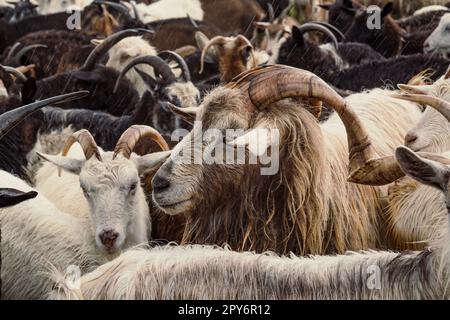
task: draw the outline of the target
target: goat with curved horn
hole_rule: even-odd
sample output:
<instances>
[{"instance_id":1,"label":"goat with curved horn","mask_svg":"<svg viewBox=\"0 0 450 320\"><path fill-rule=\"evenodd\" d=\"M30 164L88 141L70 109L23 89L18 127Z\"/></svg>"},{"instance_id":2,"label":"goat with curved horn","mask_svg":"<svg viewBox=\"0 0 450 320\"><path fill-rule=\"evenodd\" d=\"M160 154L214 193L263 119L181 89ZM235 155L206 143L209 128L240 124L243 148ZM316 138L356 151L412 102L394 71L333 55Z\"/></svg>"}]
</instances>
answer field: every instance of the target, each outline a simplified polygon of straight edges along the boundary
<instances>
[{"instance_id":1,"label":"goat with curved horn","mask_svg":"<svg viewBox=\"0 0 450 320\"><path fill-rule=\"evenodd\" d=\"M440 98L428 95L412 94L393 94L392 97L399 99L405 100L427 105L435 109L445 117L450 122L450 103Z\"/></svg>"},{"instance_id":2,"label":"goat with curved horn","mask_svg":"<svg viewBox=\"0 0 450 320\"><path fill-rule=\"evenodd\" d=\"M113 46L123 39L127 37L140 35L142 32L146 32L149 30L141 29L127 29L129 30L124 30L116 33L112 35L107 38L92 51L86 60L82 68L86 70L91 70Z\"/></svg>"},{"instance_id":3,"label":"goat with curved horn","mask_svg":"<svg viewBox=\"0 0 450 320\"><path fill-rule=\"evenodd\" d=\"M170 149L167 143L158 131L151 127L142 125L133 125L122 134L117 143L114 152L114 159L121 153L125 158L129 159L134 149L139 142L144 139L150 139L158 144L160 148L164 151L169 151Z\"/></svg>"},{"instance_id":4,"label":"goat with curved horn","mask_svg":"<svg viewBox=\"0 0 450 320\"><path fill-rule=\"evenodd\" d=\"M6 55L5 61L9 60L15 53L18 47L20 47L21 43L20 42L16 42L10 49L7 56Z\"/></svg>"},{"instance_id":5,"label":"goat with curved horn","mask_svg":"<svg viewBox=\"0 0 450 320\"><path fill-rule=\"evenodd\" d=\"M176 62L181 69L182 71L182 75L186 82L187 82L191 81L191 77L189 69L184 59L177 53L173 51L167 50L159 53L158 52L158 56L167 61L169 59L170 59Z\"/></svg>"},{"instance_id":6,"label":"goat with curved horn","mask_svg":"<svg viewBox=\"0 0 450 320\"><path fill-rule=\"evenodd\" d=\"M34 45L29 45L24 47L21 49L12 57L12 61L17 64L20 64L20 60L24 55L33 50L40 48L48 48L48 46L47 45L39 44L32 44ZM9 61L8 59L5 61Z\"/></svg>"},{"instance_id":7,"label":"goat with curved horn","mask_svg":"<svg viewBox=\"0 0 450 320\"><path fill-rule=\"evenodd\" d=\"M87 129L82 129L72 134L67 140L63 148L62 156L66 156L68 153L72 145L76 142L80 144L82 148L86 158L88 160L94 156L100 161L102 160L98 147L91 133Z\"/></svg>"},{"instance_id":8,"label":"goat with curved horn","mask_svg":"<svg viewBox=\"0 0 450 320\"><path fill-rule=\"evenodd\" d=\"M328 36L331 40L335 48L338 48L338 41L336 37L332 31L331 31L326 27L316 23L306 23L298 27L298 29L302 34L308 31L318 31L323 33Z\"/></svg>"},{"instance_id":9,"label":"goat with curved horn","mask_svg":"<svg viewBox=\"0 0 450 320\"><path fill-rule=\"evenodd\" d=\"M30 115L36 111L46 106L51 105L56 105L68 102L69 101L83 98L90 93L87 91L80 91L57 96L46 99L29 104L7 112L0 115L0 139L16 126L23 121L26 117Z\"/></svg>"},{"instance_id":10,"label":"goat with curved horn","mask_svg":"<svg viewBox=\"0 0 450 320\"><path fill-rule=\"evenodd\" d=\"M364 183L366 178L371 179L370 174L370 170L367 170L366 165L370 160L378 158L376 153L373 148L367 132L359 118L345 100L338 94L325 82L314 74L308 71L281 65L274 65L255 68L236 77L227 87L232 88L237 88L246 94L247 106L253 106L255 110L263 110L273 103L287 98L300 97L319 102L316 106L321 109L321 102L325 103L336 111L346 128L349 154L349 182L355 182ZM361 171L364 171L365 175L361 175Z\"/></svg>"},{"instance_id":11,"label":"goat with curved horn","mask_svg":"<svg viewBox=\"0 0 450 320\"><path fill-rule=\"evenodd\" d=\"M122 79L130 69L139 64L147 64L153 67L156 73L162 76L164 84L170 84L176 81L176 77L175 76L170 68L164 60L157 56L142 56L135 58L128 63L123 69L120 73L116 81L115 87L113 91L114 93L118 88L119 84Z\"/></svg>"}]
</instances>

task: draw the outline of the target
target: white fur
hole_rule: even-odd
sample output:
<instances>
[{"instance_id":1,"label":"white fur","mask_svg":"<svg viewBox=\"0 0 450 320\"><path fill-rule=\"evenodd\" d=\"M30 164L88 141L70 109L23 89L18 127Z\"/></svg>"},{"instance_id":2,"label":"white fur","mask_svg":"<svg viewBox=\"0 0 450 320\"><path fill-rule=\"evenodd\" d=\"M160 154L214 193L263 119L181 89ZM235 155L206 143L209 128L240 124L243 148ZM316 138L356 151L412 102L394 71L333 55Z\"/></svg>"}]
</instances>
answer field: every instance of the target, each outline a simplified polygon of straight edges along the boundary
<instances>
[{"instance_id":1,"label":"white fur","mask_svg":"<svg viewBox=\"0 0 450 320\"><path fill-rule=\"evenodd\" d=\"M430 5L425 7L424 7L415 11L413 15L419 15L435 11L448 10L449 10L449 8L445 6L439 5Z\"/></svg>"},{"instance_id":2,"label":"white fur","mask_svg":"<svg viewBox=\"0 0 450 320\"><path fill-rule=\"evenodd\" d=\"M174 18L186 18L188 14L192 19L199 20L203 20L204 13L201 4L200 0L161 0L154 3L147 5L140 3L136 5L139 16L139 19L145 23L148 23L153 21L169 19Z\"/></svg>"},{"instance_id":3,"label":"white fur","mask_svg":"<svg viewBox=\"0 0 450 320\"><path fill-rule=\"evenodd\" d=\"M38 0L39 4L39 13L44 15L71 10L81 10L92 2L92 0Z\"/></svg>"},{"instance_id":4,"label":"white fur","mask_svg":"<svg viewBox=\"0 0 450 320\"><path fill-rule=\"evenodd\" d=\"M47 274L51 265L63 271L72 264L79 267L82 272L87 272L107 260L98 254L93 237L89 234L89 229L85 222L59 210L40 193L36 198L11 207L0 209L1 245L1 291L3 299L43 299L51 288L52 282ZM34 190L20 179L0 170L0 188L14 188L26 192Z\"/></svg>"},{"instance_id":5,"label":"white fur","mask_svg":"<svg viewBox=\"0 0 450 320\"><path fill-rule=\"evenodd\" d=\"M77 217L88 220L90 224L89 229L96 241L100 251L108 251L99 238L105 230L112 230L119 234L111 253L116 253L123 249L139 244L147 243L151 230L149 210L143 190L140 183L136 166L132 160L128 160L119 155L116 159L112 160L113 152L102 152L103 163L93 157L85 163L81 170L80 176L67 172L62 172L62 177L58 176L56 167L50 163L45 163L38 171L36 175L36 189L49 199L62 211ZM79 144L75 144L68 153L69 159L77 159L84 162L84 154ZM134 195L128 195L128 188L131 183L136 183L136 190ZM83 185L88 192L85 196L80 186Z\"/></svg>"},{"instance_id":6,"label":"white fur","mask_svg":"<svg viewBox=\"0 0 450 320\"><path fill-rule=\"evenodd\" d=\"M130 37L124 39L119 42L109 50L109 59L106 65L120 71L133 59L140 56L153 55L157 55L156 49L152 46L140 36ZM147 87L137 72L132 68L125 76L134 84L136 89L141 96L146 92ZM154 71L152 67L148 65L139 65L138 68L152 76L155 77Z\"/></svg>"},{"instance_id":7,"label":"white fur","mask_svg":"<svg viewBox=\"0 0 450 320\"><path fill-rule=\"evenodd\" d=\"M427 39L424 44L424 51L427 53L436 52L446 54L450 53L450 12L441 17L440 23L432 33Z\"/></svg>"}]
</instances>

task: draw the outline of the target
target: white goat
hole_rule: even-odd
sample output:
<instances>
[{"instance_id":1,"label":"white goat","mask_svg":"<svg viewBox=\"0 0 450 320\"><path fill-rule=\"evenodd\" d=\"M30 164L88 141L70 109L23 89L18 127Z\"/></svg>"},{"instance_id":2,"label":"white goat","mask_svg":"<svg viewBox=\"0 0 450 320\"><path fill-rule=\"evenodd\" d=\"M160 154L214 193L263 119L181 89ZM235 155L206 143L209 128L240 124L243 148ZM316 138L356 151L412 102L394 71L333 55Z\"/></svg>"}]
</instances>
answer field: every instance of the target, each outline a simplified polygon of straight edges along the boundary
<instances>
[{"instance_id":1,"label":"white goat","mask_svg":"<svg viewBox=\"0 0 450 320\"><path fill-rule=\"evenodd\" d=\"M450 52L450 12L441 17L440 23L427 39L424 43L424 52L427 53L437 52L446 55Z\"/></svg>"},{"instance_id":2,"label":"white goat","mask_svg":"<svg viewBox=\"0 0 450 320\"><path fill-rule=\"evenodd\" d=\"M344 255L334 256L315 256L311 258L300 258L296 257L284 258L269 254L239 253L220 248L201 246L171 247L157 247L150 250L133 250L125 253L115 260L101 266L96 270L82 277L80 288L72 291L65 283L63 277L58 277L58 284L51 295L52 298L91 299L450 299L449 279L450 255L449 218L447 211L447 218L441 222L446 230L435 247L416 252L397 253L388 251L350 252ZM397 159L405 172L421 182L436 187L445 193L448 206L450 203L449 184L450 168L439 163L420 158L407 148L401 147L396 152Z\"/></svg>"},{"instance_id":3,"label":"white goat","mask_svg":"<svg viewBox=\"0 0 450 320\"><path fill-rule=\"evenodd\" d=\"M134 37L129 37L122 40L116 44L108 51L109 57L106 66L110 67L119 71L122 71L127 64L134 58L142 56L153 56L157 54L157 50L140 36L136 36ZM133 68L127 72L126 76L134 85L140 96L144 94L147 89L147 86L137 72ZM155 77L154 69L148 65L144 65L141 70L153 77ZM99 45L102 41L100 40L92 40L92 44Z\"/></svg>"},{"instance_id":4,"label":"white goat","mask_svg":"<svg viewBox=\"0 0 450 320\"><path fill-rule=\"evenodd\" d=\"M139 178L139 174L167 158L167 152L151 154L141 157L131 153L135 145L143 138L150 138L155 140L164 150L168 150L167 145L162 137L152 128L143 126L133 126L122 135L114 152L104 152L97 147L93 138L88 131L82 130L72 135L64 149L63 156L52 156L38 153L42 158L71 173L61 178L56 174L56 169L51 170L48 164L43 166L36 175L36 182L37 190L47 197L62 211L89 221L91 225L89 229L94 235L98 248L106 254L115 254L128 247L147 242L151 232L149 209ZM83 149L85 156L79 154L73 158L63 157L75 141L79 141Z\"/></svg>"},{"instance_id":5,"label":"white goat","mask_svg":"<svg viewBox=\"0 0 450 320\"><path fill-rule=\"evenodd\" d=\"M419 122L412 128L408 132L405 137L405 145L415 151L439 153L450 150L450 124L442 114L433 108L427 107ZM412 93L427 94L438 97L450 102L450 67L446 74L439 79L434 84L428 85L421 85L417 86L405 85L398 85L404 91Z\"/></svg>"},{"instance_id":6,"label":"white goat","mask_svg":"<svg viewBox=\"0 0 450 320\"><path fill-rule=\"evenodd\" d=\"M201 4L200 0L161 0L151 4L147 5L142 3L137 4L136 6L139 17L138 17L141 21L145 23L149 23L153 21L169 19L174 18L185 18L189 15L192 19L199 20L203 20L204 13Z\"/></svg>"},{"instance_id":7,"label":"white goat","mask_svg":"<svg viewBox=\"0 0 450 320\"><path fill-rule=\"evenodd\" d=\"M38 195L35 199L28 200L14 206L0 209L1 247L1 291L3 299L43 299L51 288L52 284L46 273L51 265L63 271L71 265L75 265L85 272L92 270L100 264L107 261L104 256L98 254L93 237L83 221L63 212L58 209L42 195ZM20 179L4 171L0 171L0 188L13 188L25 192L33 191L33 189Z\"/></svg>"}]
</instances>

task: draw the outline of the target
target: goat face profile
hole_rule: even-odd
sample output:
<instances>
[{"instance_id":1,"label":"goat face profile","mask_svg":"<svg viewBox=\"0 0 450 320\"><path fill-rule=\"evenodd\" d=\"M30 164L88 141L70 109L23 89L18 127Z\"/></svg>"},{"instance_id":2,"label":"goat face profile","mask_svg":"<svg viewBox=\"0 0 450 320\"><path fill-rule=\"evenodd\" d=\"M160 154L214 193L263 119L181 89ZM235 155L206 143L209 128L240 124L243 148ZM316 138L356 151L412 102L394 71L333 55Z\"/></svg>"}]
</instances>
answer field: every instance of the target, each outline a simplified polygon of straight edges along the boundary
<instances>
[{"instance_id":1,"label":"goat face profile","mask_svg":"<svg viewBox=\"0 0 450 320\"><path fill-rule=\"evenodd\" d=\"M143 190L140 184L139 175L145 171L152 168L156 162L160 162L165 159L166 153L153 154L140 157L131 153L135 146L143 138L150 138L160 145L164 150L168 150L167 144L157 131L149 127L141 126L133 126L120 137L114 152L102 152L97 146L91 134L85 130L78 131L69 138L64 148L62 156L55 156L38 154L44 159L69 172L79 175L80 186L89 205L93 224L96 245L107 254L113 254L127 247L146 242L148 238L149 224L149 213ZM80 142L86 159L64 157L75 142Z\"/></svg>"}]
</instances>

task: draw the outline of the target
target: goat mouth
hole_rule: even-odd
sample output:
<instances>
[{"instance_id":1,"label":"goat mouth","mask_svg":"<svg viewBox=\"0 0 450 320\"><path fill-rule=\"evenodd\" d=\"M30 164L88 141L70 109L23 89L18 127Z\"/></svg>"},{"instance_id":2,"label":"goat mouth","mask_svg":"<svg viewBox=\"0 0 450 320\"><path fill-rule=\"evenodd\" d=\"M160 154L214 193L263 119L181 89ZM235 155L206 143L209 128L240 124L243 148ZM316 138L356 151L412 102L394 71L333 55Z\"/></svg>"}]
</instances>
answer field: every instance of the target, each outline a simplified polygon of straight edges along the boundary
<instances>
[{"instance_id":1,"label":"goat mouth","mask_svg":"<svg viewBox=\"0 0 450 320\"><path fill-rule=\"evenodd\" d=\"M169 203L161 203L157 201L156 201L158 206L164 210L169 209L175 208L179 206L187 203L191 201L192 199L192 197L189 198L184 200L183 200L175 202Z\"/></svg>"}]
</instances>

